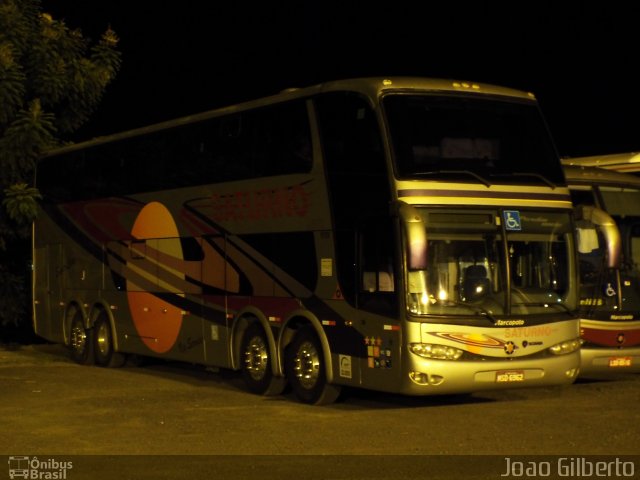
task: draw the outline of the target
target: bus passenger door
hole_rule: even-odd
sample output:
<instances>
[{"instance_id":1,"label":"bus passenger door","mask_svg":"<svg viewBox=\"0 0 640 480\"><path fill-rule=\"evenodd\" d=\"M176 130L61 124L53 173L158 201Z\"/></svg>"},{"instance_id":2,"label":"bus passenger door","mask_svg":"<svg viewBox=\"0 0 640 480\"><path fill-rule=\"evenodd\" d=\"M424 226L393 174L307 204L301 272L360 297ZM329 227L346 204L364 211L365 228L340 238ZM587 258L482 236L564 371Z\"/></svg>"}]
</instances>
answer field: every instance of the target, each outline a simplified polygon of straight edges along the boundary
<instances>
[{"instance_id":1,"label":"bus passenger door","mask_svg":"<svg viewBox=\"0 0 640 480\"><path fill-rule=\"evenodd\" d=\"M625 228L625 233L623 241L624 257L623 267L621 271L622 281L621 287L623 303L622 308L627 311L640 311L640 223L630 223L632 224Z\"/></svg>"},{"instance_id":2,"label":"bus passenger door","mask_svg":"<svg viewBox=\"0 0 640 480\"><path fill-rule=\"evenodd\" d=\"M400 365L399 356L401 327L398 312L396 255L394 246L395 226L392 220L386 217L374 217L363 221L357 231L358 286L357 291L358 327L363 335L365 356L361 360L361 376L363 386L374 386L383 390L396 388L399 377L395 371Z\"/></svg>"}]
</instances>

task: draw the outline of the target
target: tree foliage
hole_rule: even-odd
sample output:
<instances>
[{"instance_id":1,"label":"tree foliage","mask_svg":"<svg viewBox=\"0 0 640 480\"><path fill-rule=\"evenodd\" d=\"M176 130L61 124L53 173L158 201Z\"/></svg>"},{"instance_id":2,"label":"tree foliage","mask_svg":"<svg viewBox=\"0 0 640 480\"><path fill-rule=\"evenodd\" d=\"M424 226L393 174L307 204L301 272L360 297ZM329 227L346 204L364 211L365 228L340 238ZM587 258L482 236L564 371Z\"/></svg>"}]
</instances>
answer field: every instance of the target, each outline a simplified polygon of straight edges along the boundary
<instances>
[{"instance_id":1,"label":"tree foliage","mask_svg":"<svg viewBox=\"0 0 640 480\"><path fill-rule=\"evenodd\" d=\"M25 285L27 259L16 264L16 251L28 251L28 231L37 211L38 190L33 187L34 169L38 157L44 152L60 144L62 139L85 123L98 105L108 84L115 78L120 66L120 53L116 48L119 39L109 27L95 45L84 38L80 30L69 28L65 23L42 11L40 0L0 0L0 267L0 307L0 323L17 320L27 309L15 304L14 299L25 299L24 292L19 292L18 284Z\"/></svg>"}]
</instances>

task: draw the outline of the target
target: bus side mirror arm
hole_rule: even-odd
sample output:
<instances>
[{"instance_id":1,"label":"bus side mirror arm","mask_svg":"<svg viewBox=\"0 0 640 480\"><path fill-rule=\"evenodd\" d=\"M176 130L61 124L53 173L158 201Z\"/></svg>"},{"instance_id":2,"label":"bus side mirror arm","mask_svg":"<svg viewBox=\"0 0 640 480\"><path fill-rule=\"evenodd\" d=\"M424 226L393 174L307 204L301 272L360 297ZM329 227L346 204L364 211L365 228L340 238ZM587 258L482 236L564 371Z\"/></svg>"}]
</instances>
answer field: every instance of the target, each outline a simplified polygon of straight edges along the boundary
<instances>
[{"instance_id":1,"label":"bus side mirror arm","mask_svg":"<svg viewBox=\"0 0 640 480\"><path fill-rule=\"evenodd\" d=\"M604 236L607 248L608 256L607 265L609 268L616 269L620 268L621 260L621 236L615 220L606 212L598 208L590 206L580 206L576 208L576 216L578 220L585 220L597 226Z\"/></svg>"},{"instance_id":2,"label":"bus side mirror arm","mask_svg":"<svg viewBox=\"0 0 640 480\"><path fill-rule=\"evenodd\" d=\"M408 270L427 270L427 242L426 227L422 218L417 209L413 206L401 201L396 201L394 204L395 214L400 218L405 235L407 258L408 256Z\"/></svg>"}]
</instances>

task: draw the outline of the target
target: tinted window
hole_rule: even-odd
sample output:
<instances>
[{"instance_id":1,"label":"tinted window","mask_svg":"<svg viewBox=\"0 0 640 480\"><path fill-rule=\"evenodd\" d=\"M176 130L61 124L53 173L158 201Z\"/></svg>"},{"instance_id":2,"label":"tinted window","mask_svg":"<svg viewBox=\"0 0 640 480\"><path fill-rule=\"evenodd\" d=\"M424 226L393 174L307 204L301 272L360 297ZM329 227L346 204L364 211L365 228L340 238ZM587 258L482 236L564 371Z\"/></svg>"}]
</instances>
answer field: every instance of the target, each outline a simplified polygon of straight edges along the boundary
<instances>
[{"instance_id":1,"label":"tinted window","mask_svg":"<svg viewBox=\"0 0 640 480\"><path fill-rule=\"evenodd\" d=\"M266 176L308 172L312 168L310 132L306 104L301 100L248 111L111 142L62 155L43 159L38 166L38 186L51 201L66 201L115 196Z\"/></svg>"},{"instance_id":2,"label":"tinted window","mask_svg":"<svg viewBox=\"0 0 640 480\"><path fill-rule=\"evenodd\" d=\"M318 115L323 153L335 231L337 273L345 298L355 304L355 297L358 274L355 269L356 261L356 225L360 219L388 212L390 197L390 187L378 123L374 112L365 99L355 94L347 93L331 93L319 97L314 101Z\"/></svg>"},{"instance_id":3,"label":"tinted window","mask_svg":"<svg viewBox=\"0 0 640 480\"><path fill-rule=\"evenodd\" d=\"M480 176L490 183L545 183L545 179L555 184L564 184L564 178L556 152L536 104L531 102L509 102L472 96L396 95L386 96L383 101L394 148L396 174L402 178L440 177L458 180L476 182Z\"/></svg>"}]
</instances>

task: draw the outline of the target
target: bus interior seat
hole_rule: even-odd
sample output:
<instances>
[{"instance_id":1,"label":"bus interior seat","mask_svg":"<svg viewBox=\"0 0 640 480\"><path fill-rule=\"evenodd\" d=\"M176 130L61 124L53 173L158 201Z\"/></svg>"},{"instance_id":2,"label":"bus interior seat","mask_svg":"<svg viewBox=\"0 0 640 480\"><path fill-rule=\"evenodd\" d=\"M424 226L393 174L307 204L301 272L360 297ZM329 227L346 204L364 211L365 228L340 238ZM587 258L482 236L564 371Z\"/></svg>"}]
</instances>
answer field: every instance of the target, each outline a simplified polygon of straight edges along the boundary
<instances>
[{"instance_id":1,"label":"bus interior seat","mask_svg":"<svg viewBox=\"0 0 640 480\"><path fill-rule=\"evenodd\" d=\"M465 269L462 293L462 301L471 301L480 299L489 293L490 283L485 266L481 265L471 265Z\"/></svg>"},{"instance_id":2,"label":"bus interior seat","mask_svg":"<svg viewBox=\"0 0 640 480\"><path fill-rule=\"evenodd\" d=\"M378 291L383 292L394 292L393 276L388 272L381 271L379 272L369 272L365 271L363 274L363 290L369 292L374 292Z\"/></svg>"}]
</instances>

